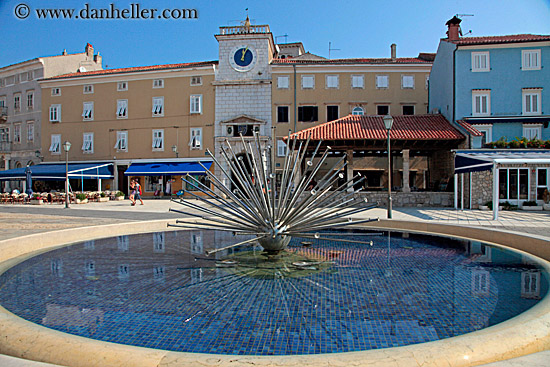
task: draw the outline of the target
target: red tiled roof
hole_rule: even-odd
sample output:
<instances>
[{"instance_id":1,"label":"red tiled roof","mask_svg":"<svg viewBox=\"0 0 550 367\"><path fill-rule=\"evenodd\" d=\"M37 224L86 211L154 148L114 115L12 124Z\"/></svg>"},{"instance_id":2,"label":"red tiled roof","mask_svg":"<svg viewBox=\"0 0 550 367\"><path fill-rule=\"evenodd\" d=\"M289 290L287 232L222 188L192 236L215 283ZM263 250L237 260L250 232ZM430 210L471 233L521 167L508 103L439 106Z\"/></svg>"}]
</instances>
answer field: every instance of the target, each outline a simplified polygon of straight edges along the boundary
<instances>
[{"instance_id":1,"label":"red tiled roof","mask_svg":"<svg viewBox=\"0 0 550 367\"><path fill-rule=\"evenodd\" d=\"M458 40L454 41L446 41L454 43L458 45L474 45L489 44L512 43L524 42L543 41L550 41L550 35L519 34L515 35L490 36L474 37L463 37Z\"/></svg>"},{"instance_id":2,"label":"red tiled roof","mask_svg":"<svg viewBox=\"0 0 550 367\"><path fill-rule=\"evenodd\" d=\"M473 136L483 136L483 134L470 124L467 122L463 120L458 120L457 123L461 126Z\"/></svg>"},{"instance_id":3,"label":"red tiled roof","mask_svg":"<svg viewBox=\"0 0 550 367\"><path fill-rule=\"evenodd\" d=\"M387 138L387 132L384 125L383 116L370 116L348 115L348 116L310 128L301 131L291 135L291 137L306 140L311 133L311 140L383 140ZM466 137L455 128L441 115L427 114L429 115L401 115L393 116L394 122L390 134L391 140L462 140Z\"/></svg>"},{"instance_id":4,"label":"red tiled roof","mask_svg":"<svg viewBox=\"0 0 550 367\"><path fill-rule=\"evenodd\" d=\"M396 58L394 62L391 58L361 58L339 59L324 59L316 60L295 58L275 59L272 62L272 64L396 64L408 64L415 63L429 64L433 62L431 61L416 57L412 58Z\"/></svg>"},{"instance_id":5,"label":"red tiled roof","mask_svg":"<svg viewBox=\"0 0 550 367\"><path fill-rule=\"evenodd\" d=\"M204 62L183 63L159 65L147 66L135 67L112 69L98 70L94 71L84 72L79 72L61 75L49 78L46 80L50 80L80 77L101 75L130 73L134 72L149 71L165 70L170 69L180 69L212 65L218 63L218 61L206 61Z\"/></svg>"}]
</instances>

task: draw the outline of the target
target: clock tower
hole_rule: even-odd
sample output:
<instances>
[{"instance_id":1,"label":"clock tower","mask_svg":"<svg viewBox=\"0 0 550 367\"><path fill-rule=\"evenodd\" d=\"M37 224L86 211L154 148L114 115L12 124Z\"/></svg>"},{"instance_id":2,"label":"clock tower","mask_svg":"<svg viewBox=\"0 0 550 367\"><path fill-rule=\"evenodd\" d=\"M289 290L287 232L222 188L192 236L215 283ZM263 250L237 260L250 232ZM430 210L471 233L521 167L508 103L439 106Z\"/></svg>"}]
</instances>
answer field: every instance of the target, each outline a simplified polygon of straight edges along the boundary
<instances>
[{"instance_id":1,"label":"clock tower","mask_svg":"<svg viewBox=\"0 0 550 367\"><path fill-rule=\"evenodd\" d=\"M215 36L219 43L219 62L214 81L215 91L215 153L218 158L223 141L229 140L234 150L238 154L244 151L240 137L241 133L246 140L252 139L255 131L259 132L261 142L264 146L271 139L272 113L271 85L272 81L270 65L275 53L275 47L273 37L268 25L251 25L248 16L241 26L220 27L220 32ZM224 175L216 170L215 174L220 178Z\"/></svg>"}]
</instances>

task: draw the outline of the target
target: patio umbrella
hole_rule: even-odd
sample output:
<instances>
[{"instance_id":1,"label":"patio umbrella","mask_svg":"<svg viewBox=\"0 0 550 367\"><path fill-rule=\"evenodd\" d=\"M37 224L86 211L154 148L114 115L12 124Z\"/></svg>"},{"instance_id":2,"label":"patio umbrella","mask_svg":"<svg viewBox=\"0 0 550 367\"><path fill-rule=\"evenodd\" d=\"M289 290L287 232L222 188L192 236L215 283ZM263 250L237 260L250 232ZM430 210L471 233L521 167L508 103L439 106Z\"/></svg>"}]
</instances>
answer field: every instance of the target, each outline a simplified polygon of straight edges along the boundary
<instances>
[{"instance_id":1,"label":"patio umbrella","mask_svg":"<svg viewBox=\"0 0 550 367\"><path fill-rule=\"evenodd\" d=\"M26 180L26 188L25 192L30 196L28 197L32 196L33 192L32 187L32 172L29 166L27 166L25 170Z\"/></svg>"}]
</instances>

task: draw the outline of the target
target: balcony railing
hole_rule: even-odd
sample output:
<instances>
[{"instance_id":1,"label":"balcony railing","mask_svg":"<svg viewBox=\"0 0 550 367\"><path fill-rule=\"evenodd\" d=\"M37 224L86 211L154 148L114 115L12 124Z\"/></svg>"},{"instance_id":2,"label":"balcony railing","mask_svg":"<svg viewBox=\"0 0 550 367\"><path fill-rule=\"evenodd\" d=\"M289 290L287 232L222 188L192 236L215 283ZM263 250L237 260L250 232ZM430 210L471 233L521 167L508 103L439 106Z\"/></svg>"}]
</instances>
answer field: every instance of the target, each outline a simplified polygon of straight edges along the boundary
<instances>
[{"instance_id":1,"label":"balcony railing","mask_svg":"<svg viewBox=\"0 0 550 367\"><path fill-rule=\"evenodd\" d=\"M223 35L241 34L256 33L269 33L270 31L269 25L252 25L248 26L240 25L242 26L220 27L220 34Z\"/></svg>"}]
</instances>

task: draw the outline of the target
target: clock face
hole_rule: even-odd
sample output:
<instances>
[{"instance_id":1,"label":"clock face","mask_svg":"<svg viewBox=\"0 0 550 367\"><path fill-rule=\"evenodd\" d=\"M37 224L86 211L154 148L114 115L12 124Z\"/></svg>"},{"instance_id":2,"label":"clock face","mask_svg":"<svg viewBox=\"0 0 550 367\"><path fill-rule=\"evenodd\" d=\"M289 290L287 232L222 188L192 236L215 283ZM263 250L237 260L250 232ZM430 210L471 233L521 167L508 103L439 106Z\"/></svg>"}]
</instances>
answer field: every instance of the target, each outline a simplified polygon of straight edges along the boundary
<instances>
[{"instance_id":1,"label":"clock face","mask_svg":"<svg viewBox=\"0 0 550 367\"><path fill-rule=\"evenodd\" d=\"M248 71L252 69L255 65L256 61L256 53L255 49L245 45L236 47L232 52L229 61L232 67L236 70L242 72Z\"/></svg>"}]
</instances>

